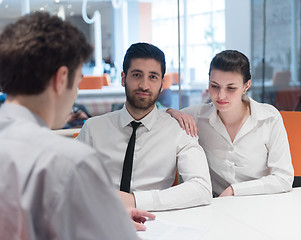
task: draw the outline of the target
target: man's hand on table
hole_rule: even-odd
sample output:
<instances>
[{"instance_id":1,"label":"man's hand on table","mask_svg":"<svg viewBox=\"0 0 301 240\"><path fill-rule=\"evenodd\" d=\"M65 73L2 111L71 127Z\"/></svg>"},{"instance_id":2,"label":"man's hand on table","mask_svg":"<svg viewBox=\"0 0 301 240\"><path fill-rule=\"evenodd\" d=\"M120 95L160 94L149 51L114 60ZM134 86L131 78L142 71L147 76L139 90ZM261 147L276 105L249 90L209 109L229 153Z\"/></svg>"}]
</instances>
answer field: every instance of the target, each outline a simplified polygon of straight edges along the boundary
<instances>
[{"instance_id":1,"label":"man's hand on table","mask_svg":"<svg viewBox=\"0 0 301 240\"><path fill-rule=\"evenodd\" d=\"M146 226L143 225L147 218L154 219L155 219L156 216L153 214L144 210L139 209L130 207L128 209L127 207L127 212L128 212L130 216L137 231L144 231L146 230Z\"/></svg>"}]
</instances>

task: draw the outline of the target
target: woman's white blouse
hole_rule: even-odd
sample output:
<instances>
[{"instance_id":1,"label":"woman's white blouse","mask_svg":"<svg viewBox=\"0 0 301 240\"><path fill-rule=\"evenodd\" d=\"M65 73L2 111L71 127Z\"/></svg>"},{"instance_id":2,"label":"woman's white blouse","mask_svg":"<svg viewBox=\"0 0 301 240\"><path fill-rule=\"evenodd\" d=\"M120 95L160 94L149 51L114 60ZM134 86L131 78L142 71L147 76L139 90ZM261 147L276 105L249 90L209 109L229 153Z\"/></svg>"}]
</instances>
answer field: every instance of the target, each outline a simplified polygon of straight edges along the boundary
<instances>
[{"instance_id":1,"label":"woman's white blouse","mask_svg":"<svg viewBox=\"0 0 301 240\"><path fill-rule=\"evenodd\" d=\"M290 191L292 187L292 183L294 178L294 174L287 135L282 118L278 110L271 105L259 103L248 97L243 100L250 101L251 115L241 128L232 142L224 125L218 115L215 107L212 103L185 108L182 111L193 116L196 122L198 129L199 142L205 151L209 164L212 182L213 191L215 195L220 195L230 184L233 188L235 195L270 194Z\"/></svg>"}]
</instances>

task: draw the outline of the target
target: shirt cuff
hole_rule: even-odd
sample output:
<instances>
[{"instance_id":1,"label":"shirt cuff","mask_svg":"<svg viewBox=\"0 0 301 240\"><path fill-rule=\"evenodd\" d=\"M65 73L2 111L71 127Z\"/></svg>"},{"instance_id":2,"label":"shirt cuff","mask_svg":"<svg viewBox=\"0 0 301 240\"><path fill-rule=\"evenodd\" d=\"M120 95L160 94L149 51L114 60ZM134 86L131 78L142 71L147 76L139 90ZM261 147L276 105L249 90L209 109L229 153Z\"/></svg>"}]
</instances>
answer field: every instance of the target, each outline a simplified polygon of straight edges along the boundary
<instances>
[{"instance_id":1,"label":"shirt cuff","mask_svg":"<svg viewBox=\"0 0 301 240\"><path fill-rule=\"evenodd\" d=\"M264 193L264 188L263 184L262 184L257 181L256 181L258 183L254 184L255 182L255 181L245 181L247 182L236 183L231 185L233 189L234 195L235 196L240 196L253 195L260 194Z\"/></svg>"},{"instance_id":2,"label":"shirt cuff","mask_svg":"<svg viewBox=\"0 0 301 240\"><path fill-rule=\"evenodd\" d=\"M136 206L136 208L137 208L149 211L154 210L154 203L152 193L151 191L137 191L133 192L134 196L135 196Z\"/></svg>"}]
</instances>

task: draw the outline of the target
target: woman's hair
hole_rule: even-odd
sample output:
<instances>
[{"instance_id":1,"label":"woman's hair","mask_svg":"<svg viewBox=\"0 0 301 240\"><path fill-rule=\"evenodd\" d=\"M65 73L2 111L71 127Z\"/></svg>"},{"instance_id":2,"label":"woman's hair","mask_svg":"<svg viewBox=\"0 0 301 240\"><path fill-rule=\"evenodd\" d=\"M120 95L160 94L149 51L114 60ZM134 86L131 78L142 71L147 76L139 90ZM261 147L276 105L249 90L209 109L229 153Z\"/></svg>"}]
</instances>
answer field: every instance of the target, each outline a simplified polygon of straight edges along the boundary
<instances>
[{"instance_id":1,"label":"woman's hair","mask_svg":"<svg viewBox=\"0 0 301 240\"><path fill-rule=\"evenodd\" d=\"M21 17L17 22L7 25L0 36L0 86L3 92L13 95L23 94L27 95L38 94L43 92L49 84L51 77L55 75L58 69L62 66L68 67L68 88L72 88L74 80L74 74L76 69L89 58L92 49L90 45L86 40L83 34L69 22L65 22L56 16L52 16L45 12L37 12Z\"/></svg>"},{"instance_id":2,"label":"woman's hair","mask_svg":"<svg viewBox=\"0 0 301 240\"><path fill-rule=\"evenodd\" d=\"M251 79L250 66L248 58L243 54L240 52L236 50L226 50L216 54L216 55L212 60L210 64L209 72L209 76L210 78L211 71L214 70L236 72L242 75L243 77L243 82L245 83L249 80Z\"/></svg>"}]
</instances>

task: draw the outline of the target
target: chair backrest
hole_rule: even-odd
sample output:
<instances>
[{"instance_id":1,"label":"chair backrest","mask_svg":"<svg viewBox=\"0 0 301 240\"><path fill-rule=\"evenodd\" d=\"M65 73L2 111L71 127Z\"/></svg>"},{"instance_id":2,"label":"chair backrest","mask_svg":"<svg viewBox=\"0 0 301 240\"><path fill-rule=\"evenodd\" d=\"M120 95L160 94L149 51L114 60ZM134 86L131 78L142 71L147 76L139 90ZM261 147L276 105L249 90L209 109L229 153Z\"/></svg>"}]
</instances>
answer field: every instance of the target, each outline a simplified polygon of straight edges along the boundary
<instances>
[{"instance_id":1,"label":"chair backrest","mask_svg":"<svg viewBox=\"0 0 301 240\"><path fill-rule=\"evenodd\" d=\"M280 112L282 116L287 133L290 147L290 150L292 158L292 163L294 168L295 176L296 177L301 177L301 112L293 111L280 111ZM296 183L296 179L295 177L295 181Z\"/></svg>"},{"instance_id":2,"label":"chair backrest","mask_svg":"<svg viewBox=\"0 0 301 240\"><path fill-rule=\"evenodd\" d=\"M175 186L179 184L179 179L178 172L176 172L175 178L174 182L172 186Z\"/></svg>"},{"instance_id":3,"label":"chair backrest","mask_svg":"<svg viewBox=\"0 0 301 240\"><path fill-rule=\"evenodd\" d=\"M100 89L104 86L109 86L110 82L110 77L108 74L104 74L101 76L84 76L82 80L79 84L79 89Z\"/></svg>"},{"instance_id":4,"label":"chair backrest","mask_svg":"<svg viewBox=\"0 0 301 240\"><path fill-rule=\"evenodd\" d=\"M165 74L164 78L163 89L169 89L170 87L173 83L172 75L170 74Z\"/></svg>"},{"instance_id":5,"label":"chair backrest","mask_svg":"<svg viewBox=\"0 0 301 240\"><path fill-rule=\"evenodd\" d=\"M102 87L103 86L109 86L111 81L110 76L109 74L105 73L101 76Z\"/></svg>"},{"instance_id":6,"label":"chair backrest","mask_svg":"<svg viewBox=\"0 0 301 240\"><path fill-rule=\"evenodd\" d=\"M102 88L102 84L101 77L99 76L84 76L82 80L79 84L79 89L100 89Z\"/></svg>"},{"instance_id":7,"label":"chair backrest","mask_svg":"<svg viewBox=\"0 0 301 240\"><path fill-rule=\"evenodd\" d=\"M273 85L276 86L289 86L289 82L291 81L291 72L289 71L282 71L278 72L275 72L273 76Z\"/></svg>"},{"instance_id":8,"label":"chair backrest","mask_svg":"<svg viewBox=\"0 0 301 240\"><path fill-rule=\"evenodd\" d=\"M171 82L172 85L174 85L178 84L178 73L176 72L168 72L170 73L166 73L164 77L165 78L165 82L166 80L169 84ZM182 80L183 76L181 76L181 83L183 79Z\"/></svg>"}]
</instances>

